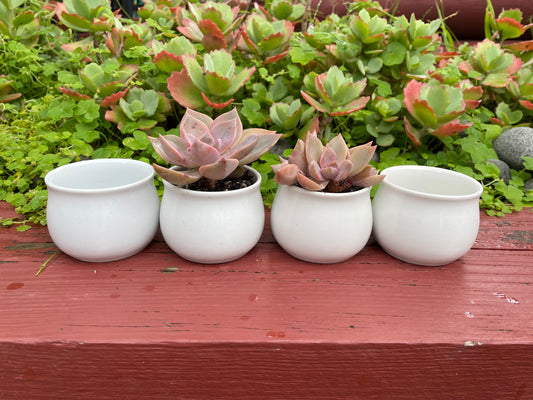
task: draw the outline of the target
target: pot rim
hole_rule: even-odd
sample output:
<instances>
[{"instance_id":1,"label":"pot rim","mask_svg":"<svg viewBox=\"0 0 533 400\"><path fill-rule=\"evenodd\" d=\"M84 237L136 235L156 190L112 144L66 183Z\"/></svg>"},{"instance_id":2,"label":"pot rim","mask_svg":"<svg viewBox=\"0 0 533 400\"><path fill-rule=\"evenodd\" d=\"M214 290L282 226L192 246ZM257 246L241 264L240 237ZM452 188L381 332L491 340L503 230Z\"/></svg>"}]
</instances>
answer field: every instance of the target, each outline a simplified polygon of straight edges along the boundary
<instances>
[{"instance_id":1,"label":"pot rim","mask_svg":"<svg viewBox=\"0 0 533 400\"><path fill-rule=\"evenodd\" d=\"M63 165L52 170L47 173L44 179L48 189L51 189L60 192L78 194L102 194L122 191L140 186L151 180L153 181L154 173L153 167L149 164L139 160L115 158L105 158L101 159L94 159L78 161L76 162ZM97 164L120 165L120 164L139 167L147 171L145 176L130 183L121 184L116 186L101 188L74 188L57 184L52 180L67 170L71 170L84 168L88 165L95 165Z\"/></svg>"},{"instance_id":2,"label":"pot rim","mask_svg":"<svg viewBox=\"0 0 533 400\"><path fill-rule=\"evenodd\" d=\"M322 197L330 197L339 198L360 195L367 193L371 190L371 187L365 187L356 191L349 192L335 193L319 191L314 191L308 190L299 186L293 185L283 185L279 184L278 189L285 186L289 190L293 190L308 194L309 196Z\"/></svg>"},{"instance_id":3,"label":"pot rim","mask_svg":"<svg viewBox=\"0 0 533 400\"><path fill-rule=\"evenodd\" d=\"M201 191L193 190L180 186L175 185L162 178L161 178L164 184L165 189L186 191L190 196L204 197L208 197L217 196L217 197L226 196L228 197L242 194L246 192L255 191L260 186L261 182L261 174L257 170L247 165L242 166L251 172L256 177L256 181L252 185L242 188L232 190L222 191ZM181 167L175 166L171 169L178 169Z\"/></svg>"},{"instance_id":4,"label":"pot rim","mask_svg":"<svg viewBox=\"0 0 533 400\"><path fill-rule=\"evenodd\" d=\"M385 175L384 179L379 185L386 185L393 187L399 191L407 194L414 195L419 197L438 200L466 200L478 198L480 197L483 191L483 186L475 179L469 176L456 171L446 169L438 167L418 165L399 165L386 168L380 172L380 175ZM390 173L395 170L418 171L424 170L425 171L436 172L467 181L472 187L472 192L467 194L442 194L430 193L418 190L406 188L390 181Z\"/></svg>"}]
</instances>

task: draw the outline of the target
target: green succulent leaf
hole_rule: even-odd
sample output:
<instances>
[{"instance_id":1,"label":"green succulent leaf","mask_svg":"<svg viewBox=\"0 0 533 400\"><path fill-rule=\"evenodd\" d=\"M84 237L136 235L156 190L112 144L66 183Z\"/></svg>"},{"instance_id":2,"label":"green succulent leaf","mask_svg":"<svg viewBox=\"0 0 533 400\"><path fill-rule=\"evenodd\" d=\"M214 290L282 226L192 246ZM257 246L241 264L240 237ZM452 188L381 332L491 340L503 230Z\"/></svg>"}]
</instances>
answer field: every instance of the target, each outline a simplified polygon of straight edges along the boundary
<instances>
[{"instance_id":1,"label":"green succulent leaf","mask_svg":"<svg viewBox=\"0 0 533 400\"><path fill-rule=\"evenodd\" d=\"M204 92L208 91L207 85L205 81L204 72L198 62L194 56L189 57L185 56L183 59L183 63L187 71L188 75L195 86L199 89Z\"/></svg>"},{"instance_id":2,"label":"green succulent leaf","mask_svg":"<svg viewBox=\"0 0 533 400\"><path fill-rule=\"evenodd\" d=\"M230 53L222 50L214 51L205 55L204 58L204 62L205 70L211 72L215 73L225 78L231 78L235 71L235 64Z\"/></svg>"},{"instance_id":3,"label":"green succulent leaf","mask_svg":"<svg viewBox=\"0 0 533 400\"><path fill-rule=\"evenodd\" d=\"M72 13L76 13L78 15L83 18L90 18L91 15L89 6L85 0L64 0L63 3L64 3L67 10Z\"/></svg>"},{"instance_id":4,"label":"green succulent leaf","mask_svg":"<svg viewBox=\"0 0 533 400\"><path fill-rule=\"evenodd\" d=\"M61 13L60 18L61 22L65 24L69 28L81 32L91 32L92 24L86 19L76 14Z\"/></svg>"},{"instance_id":5,"label":"green succulent leaf","mask_svg":"<svg viewBox=\"0 0 533 400\"><path fill-rule=\"evenodd\" d=\"M160 99L159 95L156 91L152 90L148 90L141 93L140 100L143 106L143 108L147 116L153 116L156 112L158 110L159 100Z\"/></svg>"},{"instance_id":6,"label":"green succulent leaf","mask_svg":"<svg viewBox=\"0 0 533 400\"><path fill-rule=\"evenodd\" d=\"M293 6L288 2L278 2L272 10L274 15L278 20L283 20L288 19L290 18L293 12Z\"/></svg>"},{"instance_id":7,"label":"green succulent leaf","mask_svg":"<svg viewBox=\"0 0 533 400\"><path fill-rule=\"evenodd\" d=\"M359 39L363 39L369 36L370 34L370 30L367 23L364 19L365 13L361 12L360 16L355 16L352 21L350 25L350 28L353 34L357 36ZM366 16L368 16L368 13L366 13Z\"/></svg>"},{"instance_id":8,"label":"green succulent leaf","mask_svg":"<svg viewBox=\"0 0 533 400\"><path fill-rule=\"evenodd\" d=\"M243 86L245 82L249 79L256 69L254 68L250 69L244 69L231 79L231 84L228 95L232 95L233 94Z\"/></svg>"},{"instance_id":9,"label":"green succulent leaf","mask_svg":"<svg viewBox=\"0 0 533 400\"><path fill-rule=\"evenodd\" d=\"M205 80L207 87L208 92L214 94L218 96L222 96L228 93L231 87L231 83L229 79L212 72L205 72Z\"/></svg>"},{"instance_id":10,"label":"green succulent leaf","mask_svg":"<svg viewBox=\"0 0 533 400\"><path fill-rule=\"evenodd\" d=\"M33 12L31 11L26 11L17 15L13 20L13 26L16 27L20 27L20 26L28 24L34 21L35 16Z\"/></svg>"},{"instance_id":11,"label":"green succulent leaf","mask_svg":"<svg viewBox=\"0 0 533 400\"><path fill-rule=\"evenodd\" d=\"M517 20L510 17L504 17L506 18L501 18L497 20L497 28L500 32L502 40L513 39L520 37L524 33L525 29L523 25Z\"/></svg>"},{"instance_id":12,"label":"green succulent leaf","mask_svg":"<svg viewBox=\"0 0 533 400\"><path fill-rule=\"evenodd\" d=\"M423 101L415 101L414 105L413 103L414 114L413 116L423 125L429 127L435 127L438 123L438 119L433 109L429 106L427 102Z\"/></svg>"},{"instance_id":13,"label":"green succulent leaf","mask_svg":"<svg viewBox=\"0 0 533 400\"><path fill-rule=\"evenodd\" d=\"M399 65L404 61L407 53L407 49L404 45L399 42L393 41L388 44L385 49L383 53L382 58L383 63L387 66Z\"/></svg>"},{"instance_id":14,"label":"green succulent leaf","mask_svg":"<svg viewBox=\"0 0 533 400\"><path fill-rule=\"evenodd\" d=\"M344 85L340 86L330 98L332 103L337 106L342 106L352 101L359 96L359 92L355 86L352 84L350 85Z\"/></svg>"}]
</instances>

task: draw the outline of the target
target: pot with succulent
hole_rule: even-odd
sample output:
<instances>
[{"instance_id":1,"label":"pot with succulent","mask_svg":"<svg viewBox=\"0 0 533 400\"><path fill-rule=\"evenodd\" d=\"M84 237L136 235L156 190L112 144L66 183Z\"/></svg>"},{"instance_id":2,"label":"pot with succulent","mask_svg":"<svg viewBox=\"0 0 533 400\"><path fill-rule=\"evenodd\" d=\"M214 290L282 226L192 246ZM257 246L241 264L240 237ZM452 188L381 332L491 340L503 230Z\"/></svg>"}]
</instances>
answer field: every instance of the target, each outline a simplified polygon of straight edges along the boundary
<instances>
[{"instance_id":1,"label":"pot with succulent","mask_svg":"<svg viewBox=\"0 0 533 400\"><path fill-rule=\"evenodd\" d=\"M160 156L175 167L167 168L154 163L154 170L164 181L164 190L160 213L160 226L164 239L171 249L184 258L194 262L210 264L228 262L241 257L254 247L263 231L264 221L264 208L260 190L261 175L246 164L256 160L276 143L280 136L273 131L255 128L244 129L235 108L214 118L188 108L179 126L180 135L164 135L151 139L153 147Z\"/></svg>"},{"instance_id":2,"label":"pot with succulent","mask_svg":"<svg viewBox=\"0 0 533 400\"><path fill-rule=\"evenodd\" d=\"M271 216L271 223L273 235L282 248L296 258L315 263L334 263L343 261L357 254L366 244L370 236L372 228L372 212L370 196L370 187L378 183L384 178L369 164L376 147L369 143L349 148L340 134L324 146L314 131L308 132L304 142L300 138L288 159L280 158L281 163L272 166L275 176L275 180L279 185L272 207Z\"/></svg>"}]
</instances>

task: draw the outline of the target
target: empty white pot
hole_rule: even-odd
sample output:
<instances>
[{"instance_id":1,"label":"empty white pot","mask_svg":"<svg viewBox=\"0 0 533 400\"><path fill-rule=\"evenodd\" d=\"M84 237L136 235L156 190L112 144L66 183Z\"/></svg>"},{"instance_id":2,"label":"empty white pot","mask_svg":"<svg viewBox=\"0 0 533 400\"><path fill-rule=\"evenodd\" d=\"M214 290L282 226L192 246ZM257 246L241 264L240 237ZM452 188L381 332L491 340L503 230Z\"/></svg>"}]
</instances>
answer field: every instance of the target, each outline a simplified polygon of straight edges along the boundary
<instances>
[{"instance_id":1,"label":"empty white pot","mask_svg":"<svg viewBox=\"0 0 533 400\"><path fill-rule=\"evenodd\" d=\"M370 188L365 188L355 192L345 193L328 193L311 191L295 186L279 185L271 210L271 226L273 235L280 246L288 253L295 257L305 261L317 263L335 263L343 261L357 254L367 243L371 233L372 225L372 211L370 197Z\"/></svg>"},{"instance_id":2,"label":"empty white pot","mask_svg":"<svg viewBox=\"0 0 533 400\"><path fill-rule=\"evenodd\" d=\"M479 199L483 189L480 183L464 174L440 168L421 166L395 166L384 170L380 173L386 177L381 183L373 200L374 225L373 230L375 239L385 251L394 257L413 264L432 266L449 264L467 253L476 239L479 228Z\"/></svg>"},{"instance_id":3,"label":"empty white pot","mask_svg":"<svg viewBox=\"0 0 533 400\"><path fill-rule=\"evenodd\" d=\"M127 159L97 159L68 164L50 171L44 179L48 189L47 218L48 230L53 241L63 252L82 261L103 262L125 258L137 253L146 247L153 240L158 227L159 199L153 180L154 171L151 165L140 161Z\"/></svg>"},{"instance_id":4,"label":"empty white pot","mask_svg":"<svg viewBox=\"0 0 533 400\"><path fill-rule=\"evenodd\" d=\"M160 228L165 241L172 250L185 259L198 263L211 264L228 262L242 257L256 245L260 238L264 227L264 207L260 189L261 177L259 173L250 167L244 166L256 176L255 183L245 188L227 191L209 192L191 190L177 186L163 180L165 188L161 204L160 221Z\"/></svg>"}]
</instances>

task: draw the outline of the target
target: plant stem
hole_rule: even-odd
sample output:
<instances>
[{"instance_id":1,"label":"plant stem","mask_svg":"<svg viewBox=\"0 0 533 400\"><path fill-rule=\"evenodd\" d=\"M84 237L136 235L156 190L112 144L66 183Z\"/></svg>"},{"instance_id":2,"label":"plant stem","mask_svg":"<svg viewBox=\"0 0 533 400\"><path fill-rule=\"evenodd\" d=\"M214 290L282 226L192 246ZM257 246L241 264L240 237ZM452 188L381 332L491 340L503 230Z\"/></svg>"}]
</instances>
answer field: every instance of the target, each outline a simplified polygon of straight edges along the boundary
<instances>
[{"instance_id":1,"label":"plant stem","mask_svg":"<svg viewBox=\"0 0 533 400\"><path fill-rule=\"evenodd\" d=\"M36 276L37 276L46 268L48 264L57 254L61 253L61 250L57 250L42 264L40 266L38 270L35 275Z\"/></svg>"}]
</instances>

